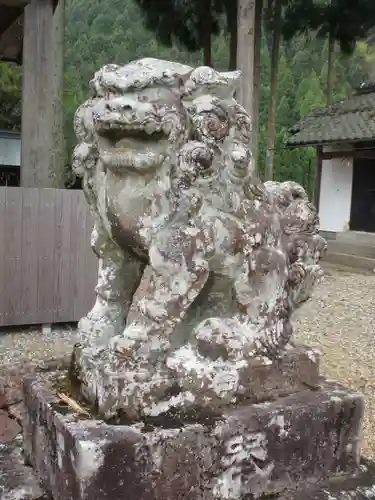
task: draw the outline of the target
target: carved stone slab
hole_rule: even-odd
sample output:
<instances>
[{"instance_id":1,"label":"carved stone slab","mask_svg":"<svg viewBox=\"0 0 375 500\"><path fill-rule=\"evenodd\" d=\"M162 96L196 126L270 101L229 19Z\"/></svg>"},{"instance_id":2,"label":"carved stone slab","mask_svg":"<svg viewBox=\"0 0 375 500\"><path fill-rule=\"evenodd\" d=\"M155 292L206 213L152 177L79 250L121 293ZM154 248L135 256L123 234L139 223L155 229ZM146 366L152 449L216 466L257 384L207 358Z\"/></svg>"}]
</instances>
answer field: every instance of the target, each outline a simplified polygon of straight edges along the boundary
<instances>
[{"instance_id":1,"label":"carved stone slab","mask_svg":"<svg viewBox=\"0 0 375 500\"><path fill-rule=\"evenodd\" d=\"M220 419L181 424L171 420L162 427L141 423L129 426L105 424L101 421L81 420L57 405L58 401L46 378L38 376L26 379L24 384L26 412L24 432L26 454L48 491L52 493L55 500L100 500L107 498L113 500L218 500L241 499L248 495L280 493L289 487L305 487L344 473L351 475L359 471L359 444L360 424L363 412L363 396L349 392L337 384L321 381L321 389L314 391L308 390L268 403L230 408Z\"/></svg>"}]
</instances>

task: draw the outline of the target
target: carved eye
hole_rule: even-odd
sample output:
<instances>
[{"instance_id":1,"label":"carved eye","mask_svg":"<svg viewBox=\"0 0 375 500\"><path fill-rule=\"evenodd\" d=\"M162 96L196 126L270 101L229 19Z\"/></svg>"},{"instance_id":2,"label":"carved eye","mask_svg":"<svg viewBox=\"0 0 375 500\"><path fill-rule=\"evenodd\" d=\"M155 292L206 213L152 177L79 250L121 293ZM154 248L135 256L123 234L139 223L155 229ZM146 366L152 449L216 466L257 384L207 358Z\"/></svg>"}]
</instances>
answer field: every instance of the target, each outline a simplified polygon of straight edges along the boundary
<instances>
[{"instance_id":1,"label":"carved eye","mask_svg":"<svg viewBox=\"0 0 375 500\"><path fill-rule=\"evenodd\" d=\"M198 172L201 177L206 178L213 174L213 170L212 165L213 157L213 153L208 147L204 146L205 147L200 147L194 150L192 156L195 163L196 163Z\"/></svg>"},{"instance_id":2,"label":"carved eye","mask_svg":"<svg viewBox=\"0 0 375 500\"><path fill-rule=\"evenodd\" d=\"M210 135L214 137L218 140L222 140L226 136L228 132L228 128L229 124L227 120L221 118L224 118L214 114L209 114L211 115L207 115L205 123L207 131Z\"/></svg>"},{"instance_id":3,"label":"carved eye","mask_svg":"<svg viewBox=\"0 0 375 500\"><path fill-rule=\"evenodd\" d=\"M251 152L247 147L242 144L238 144L231 152L231 158L233 162L233 174L238 177L246 177L248 174L251 167Z\"/></svg>"},{"instance_id":4,"label":"carved eye","mask_svg":"<svg viewBox=\"0 0 375 500\"><path fill-rule=\"evenodd\" d=\"M238 135L241 140L250 141L251 137L252 126L250 117L242 112L240 112L235 115L235 125L236 135Z\"/></svg>"},{"instance_id":5,"label":"carved eye","mask_svg":"<svg viewBox=\"0 0 375 500\"><path fill-rule=\"evenodd\" d=\"M200 162L199 165L199 173L201 177L206 178L210 177L213 173L213 170L211 162Z\"/></svg>"},{"instance_id":6,"label":"carved eye","mask_svg":"<svg viewBox=\"0 0 375 500\"><path fill-rule=\"evenodd\" d=\"M229 133L229 120L225 112L219 108L214 111L209 111L203 112L196 116L194 120L199 135L201 135L207 139L215 142L218 141L222 141Z\"/></svg>"}]
</instances>

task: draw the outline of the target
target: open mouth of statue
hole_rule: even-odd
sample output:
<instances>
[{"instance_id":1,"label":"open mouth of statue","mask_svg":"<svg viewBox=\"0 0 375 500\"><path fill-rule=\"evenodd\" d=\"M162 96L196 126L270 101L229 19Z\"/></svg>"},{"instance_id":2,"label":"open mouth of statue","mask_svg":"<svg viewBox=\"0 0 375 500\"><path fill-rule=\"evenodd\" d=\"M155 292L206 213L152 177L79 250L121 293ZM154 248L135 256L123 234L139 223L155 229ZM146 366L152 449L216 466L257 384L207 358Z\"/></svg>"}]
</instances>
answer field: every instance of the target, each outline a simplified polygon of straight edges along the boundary
<instances>
[{"instance_id":1,"label":"open mouth of statue","mask_svg":"<svg viewBox=\"0 0 375 500\"><path fill-rule=\"evenodd\" d=\"M106 130L102 130L100 135L105 137L113 144L120 143L127 139L134 139L141 142L157 142L161 140L166 139L164 132L160 130L148 131L144 128L133 128L127 127L115 128L113 127Z\"/></svg>"},{"instance_id":2,"label":"open mouth of statue","mask_svg":"<svg viewBox=\"0 0 375 500\"><path fill-rule=\"evenodd\" d=\"M111 122L102 122L96 124L99 146L102 160L111 168L125 168L148 169L164 159L162 153L164 149L163 144L167 140L168 136L161 126L155 123L149 124L135 124L127 125Z\"/></svg>"},{"instance_id":3,"label":"open mouth of statue","mask_svg":"<svg viewBox=\"0 0 375 500\"><path fill-rule=\"evenodd\" d=\"M132 142L148 143L149 142L156 143L167 138L168 135L161 125L154 122L151 122L139 124L131 123L133 124L127 124L111 121L96 121L96 127L97 131L100 136L105 139L114 146L118 145L123 148L124 141L129 140Z\"/></svg>"}]
</instances>

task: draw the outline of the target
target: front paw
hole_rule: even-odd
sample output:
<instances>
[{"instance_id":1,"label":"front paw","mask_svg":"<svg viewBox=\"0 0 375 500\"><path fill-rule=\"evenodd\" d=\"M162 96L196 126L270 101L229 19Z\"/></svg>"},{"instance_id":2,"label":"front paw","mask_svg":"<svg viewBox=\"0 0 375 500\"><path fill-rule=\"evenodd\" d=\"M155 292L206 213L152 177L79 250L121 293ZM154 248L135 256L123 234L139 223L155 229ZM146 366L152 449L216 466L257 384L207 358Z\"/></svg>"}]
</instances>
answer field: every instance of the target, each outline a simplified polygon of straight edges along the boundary
<instances>
[{"instance_id":1,"label":"front paw","mask_svg":"<svg viewBox=\"0 0 375 500\"><path fill-rule=\"evenodd\" d=\"M98 299L93 308L88 314L79 321L78 330L82 343L96 344L95 346L104 345L108 346L111 338L119 334L124 330L125 326L124 311L123 307L117 304L106 303Z\"/></svg>"},{"instance_id":2,"label":"front paw","mask_svg":"<svg viewBox=\"0 0 375 500\"><path fill-rule=\"evenodd\" d=\"M122 334L112 338L110 344L111 351L116 355L124 359L127 358L135 360L156 360L164 357L170 348L170 344L168 336L164 335L162 330L155 325L151 324L147 321L132 324L125 329Z\"/></svg>"}]
</instances>

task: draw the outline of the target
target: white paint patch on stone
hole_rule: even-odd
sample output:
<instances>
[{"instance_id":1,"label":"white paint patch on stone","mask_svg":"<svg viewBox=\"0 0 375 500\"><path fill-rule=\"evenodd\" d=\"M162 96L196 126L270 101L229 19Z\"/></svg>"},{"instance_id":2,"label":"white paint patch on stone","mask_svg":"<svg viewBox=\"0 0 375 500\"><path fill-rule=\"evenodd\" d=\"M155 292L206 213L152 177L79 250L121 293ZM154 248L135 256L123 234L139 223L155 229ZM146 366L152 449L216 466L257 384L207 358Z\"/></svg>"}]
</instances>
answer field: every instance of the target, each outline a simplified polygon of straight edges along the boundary
<instances>
[{"instance_id":1,"label":"white paint patch on stone","mask_svg":"<svg viewBox=\"0 0 375 500\"><path fill-rule=\"evenodd\" d=\"M29 498L35 498L35 492L32 488L22 487L17 487L17 488L7 492L2 491L1 494L1 500L23 500Z\"/></svg>"},{"instance_id":2,"label":"white paint patch on stone","mask_svg":"<svg viewBox=\"0 0 375 500\"><path fill-rule=\"evenodd\" d=\"M338 498L337 497L330 494L331 493L326 490L323 490L323 491L327 496L327 500L338 500Z\"/></svg>"},{"instance_id":3,"label":"white paint patch on stone","mask_svg":"<svg viewBox=\"0 0 375 500\"><path fill-rule=\"evenodd\" d=\"M104 462L104 456L102 448L106 444L106 440L100 440L96 442L90 441L84 441L80 440L77 444L75 456L75 469L78 477L83 481L89 480L92 476L96 474Z\"/></svg>"},{"instance_id":4,"label":"white paint patch on stone","mask_svg":"<svg viewBox=\"0 0 375 500\"><path fill-rule=\"evenodd\" d=\"M267 439L265 433L258 432L258 433L249 434L245 436L245 441L244 446L247 453L252 457L256 458L257 460L264 461L267 459L268 452L267 449Z\"/></svg>"},{"instance_id":5,"label":"white paint patch on stone","mask_svg":"<svg viewBox=\"0 0 375 500\"><path fill-rule=\"evenodd\" d=\"M212 490L215 499L226 500L238 500L241 496L242 488L241 467L233 466L224 471L214 482Z\"/></svg>"},{"instance_id":6,"label":"white paint patch on stone","mask_svg":"<svg viewBox=\"0 0 375 500\"><path fill-rule=\"evenodd\" d=\"M255 359L259 361L264 365L267 366L272 365L272 361L271 359L264 356L260 357L256 357Z\"/></svg>"},{"instance_id":7,"label":"white paint patch on stone","mask_svg":"<svg viewBox=\"0 0 375 500\"><path fill-rule=\"evenodd\" d=\"M288 433L286 429L285 428L285 422L284 415L280 414L273 416L272 418L269 425L271 426L273 425L278 427L279 429L279 433L280 437L284 437L288 436Z\"/></svg>"},{"instance_id":8,"label":"white paint patch on stone","mask_svg":"<svg viewBox=\"0 0 375 500\"><path fill-rule=\"evenodd\" d=\"M366 498L370 499L375 498L375 485L371 486L373 487L368 488L364 488L363 491L365 495Z\"/></svg>"},{"instance_id":9,"label":"white paint patch on stone","mask_svg":"<svg viewBox=\"0 0 375 500\"><path fill-rule=\"evenodd\" d=\"M336 396L331 396L330 401L336 403L342 403L342 399L340 397Z\"/></svg>"},{"instance_id":10,"label":"white paint patch on stone","mask_svg":"<svg viewBox=\"0 0 375 500\"><path fill-rule=\"evenodd\" d=\"M62 457L64 453L65 449L65 444L63 435L60 433L58 433L57 436L57 463L59 468L63 467L62 466Z\"/></svg>"},{"instance_id":11,"label":"white paint patch on stone","mask_svg":"<svg viewBox=\"0 0 375 500\"><path fill-rule=\"evenodd\" d=\"M317 361L317 357L315 353L311 350L307 350L306 353L306 354L308 358L312 363L316 363Z\"/></svg>"},{"instance_id":12,"label":"white paint patch on stone","mask_svg":"<svg viewBox=\"0 0 375 500\"><path fill-rule=\"evenodd\" d=\"M191 393L180 393L179 395L171 397L169 400L155 403L149 409L145 407L145 414L152 416L157 416L167 412L169 410L174 407L178 407L182 406L186 398L189 402L193 402L195 398Z\"/></svg>"},{"instance_id":13,"label":"white paint patch on stone","mask_svg":"<svg viewBox=\"0 0 375 500\"><path fill-rule=\"evenodd\" d=\"M267 441L265 433L259 432L243 435L234 436L227 441L225 445L225 452L221 459L221 463L224 470L213 482L213 489L214 497L221 500L239 499L245 494L251 493L258 494L259 483L262 492L268 481L274 467L273 463L265 465L263 469L258 466L252 459L263 462L267 461ZM255 473L257 480L252 484L246 480L249 478L242 476L242 466L245 460L247 464L252 462L254 467ZM216 434L220 429L215 429Z\"/></svg>"}]
</instances>

